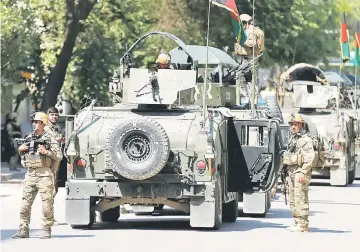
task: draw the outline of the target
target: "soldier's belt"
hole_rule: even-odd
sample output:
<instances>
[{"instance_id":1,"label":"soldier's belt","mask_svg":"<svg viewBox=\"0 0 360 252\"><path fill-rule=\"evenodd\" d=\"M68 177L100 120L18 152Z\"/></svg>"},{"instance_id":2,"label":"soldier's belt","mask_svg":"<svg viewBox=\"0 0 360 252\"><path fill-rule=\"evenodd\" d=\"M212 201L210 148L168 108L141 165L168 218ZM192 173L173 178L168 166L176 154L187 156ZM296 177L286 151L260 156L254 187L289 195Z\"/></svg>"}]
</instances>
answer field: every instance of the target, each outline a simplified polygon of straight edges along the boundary
<instances>
[{"instance_id":1,"label":"soldier's belt","mask_svg":"<svg viewBox=\"0 0 360 252\"><path fill-rule=\"evenodd\" d=\"M299 154L291 154L285 153L283 157L283 164L286 165L302 165L304 163L303 156Z\"/></svg>"}]
</instances>

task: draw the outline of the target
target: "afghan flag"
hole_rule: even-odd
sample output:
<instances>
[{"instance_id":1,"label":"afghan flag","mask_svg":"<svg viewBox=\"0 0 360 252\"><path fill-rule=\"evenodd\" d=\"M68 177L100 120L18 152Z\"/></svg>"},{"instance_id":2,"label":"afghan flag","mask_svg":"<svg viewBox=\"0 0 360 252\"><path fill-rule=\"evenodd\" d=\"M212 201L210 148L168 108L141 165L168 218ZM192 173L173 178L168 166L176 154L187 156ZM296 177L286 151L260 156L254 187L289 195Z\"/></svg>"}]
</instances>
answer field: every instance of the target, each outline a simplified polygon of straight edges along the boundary
<instances>
[{"instance_id":1,"label":"afghan flag","mask_svg":"<svg viewBox=\"0 0 360 252\"><path fill-rule=\"evenodd\" d=\"M247 38L242 22L241 22L239 13L236 4L235 0L211 0L211 3L217 6L227 9L230 13L232 23L234 30L235 35L237 38L237 42L242 46L243 46Z\"/></svg>"},{"instance_id":2,"label":"afghan flag","mask_svg":"<svg viewBox=\"0 0 360 252\"><path fill-rule=\"evenodd\" d=\"M344 63L350 60L350 54L349 39L349 35L348 31L345 17L345 13L342 14L341 31L340 37L341 53L341 57L342 63Z\"/></svg>"},{"instance_id":3,"label":"afghan flag","mask_svg":"<svg viewBox=\"0 0 360 252\"><path fill-rule=\"evenodd\" d=\"M356 67L360 67L360 23L359 20L356 24L355 35L355 63Z\"/></svg>"}]
</instances>

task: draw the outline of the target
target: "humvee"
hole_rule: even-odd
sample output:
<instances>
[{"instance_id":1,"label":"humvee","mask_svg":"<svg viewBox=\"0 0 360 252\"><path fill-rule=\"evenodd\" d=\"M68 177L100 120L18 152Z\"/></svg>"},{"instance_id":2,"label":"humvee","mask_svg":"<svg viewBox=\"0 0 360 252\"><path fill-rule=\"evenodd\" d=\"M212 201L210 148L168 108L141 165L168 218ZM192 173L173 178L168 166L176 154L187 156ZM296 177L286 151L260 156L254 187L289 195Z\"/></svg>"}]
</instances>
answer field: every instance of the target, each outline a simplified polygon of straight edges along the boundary
<instances>
[{"instance_id":1,"label":"humvee","mask_svg":"<svg viewBox=\"0 0 360 252\"><path fill-rule=\"evenodd\" d=\"M237 63L223 51L209 46L208 69L220 68L220 84L209 82L204 90L202 67L206 64L206 55L203 47L187 45L174 35L165 32L153 31L139 38L120 59L120 68L116 70L109 84L109 92L114 96L114 105L107 107L96 106L96 100L87 107L81 110L72 118L66 119L66 153L68 161L66 188L66 222L74 228L91 227L95 220L95 211L99 212L101 222L116 222L120 215L119 206L125 204L136 206L154 206L166 205L190 215L190 227L219 229L223 222L235 222L238 216L238 193L250 196L244 200L251 212L251 199L257 212L256 203L260 198L262 206L264 197L273 186L278 176L280 152L283 148L279 121L263 116L259 119L251 119L248 111L237 110L236 99L238 86L222 83L221 78L225 76L221 71L237 67ZM137 67L130 59L131 54L136 45L150 36L161 36L174 42L177 47L170 53L172 69L150 69ZM179 56L175 56L175 49Z\"/></svg>"},{"instance_id":2,"label":"humvee","mask_svg":"<svg viewBox=\"0 0 360 252\"><path fill-rule=\"evenodd\" d=\"M305 126L312 136L318 144L315 148L317 149L316 164L312 174L312 178L319 178L330 179L330 184L336 186L345 186L353 183L355 177L356 167L355 142L358 135L358 123L355 117L351 115L352 110L340 109L339 111L332 109L332 104L339 94L337 86L330 86L322 71L318 68L309 64L300 63L293 66L283 73L281 77L286 89L291 92L294 108L285 110L284 108L283 113L286 121L290 118L290 114L296 112L302 114L306 123Z\"/></svg>"}]
</instances>

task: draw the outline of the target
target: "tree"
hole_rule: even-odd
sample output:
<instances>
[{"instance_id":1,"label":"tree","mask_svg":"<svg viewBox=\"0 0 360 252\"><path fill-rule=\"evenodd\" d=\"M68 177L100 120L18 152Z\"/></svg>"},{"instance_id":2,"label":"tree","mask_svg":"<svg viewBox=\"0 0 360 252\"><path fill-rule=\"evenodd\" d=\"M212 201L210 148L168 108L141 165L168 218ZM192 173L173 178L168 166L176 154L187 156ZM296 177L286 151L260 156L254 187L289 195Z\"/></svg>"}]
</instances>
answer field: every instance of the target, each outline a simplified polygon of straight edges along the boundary
<instances>
[{"instance_id":1,"label":"tree","mask_svg":"<svg viewBox=\"0 0 360 252\"><path fill-rule=\"evenodd\" d=\"M87 19L94 6L97 1L95 0L81 0L77 1L73 0L66 0L66 19L65 26L64 41L60 52L57 58L56 65L52 68L49 80L45 88L45 92L46 94L43 98L41 106L42 110L44 110L51 106L55 105L59 93L63 85L65 78L66 70L72 56L74 46L75 46L76 39L83 26L83 22Z\"/></svg>"}]
</instances>

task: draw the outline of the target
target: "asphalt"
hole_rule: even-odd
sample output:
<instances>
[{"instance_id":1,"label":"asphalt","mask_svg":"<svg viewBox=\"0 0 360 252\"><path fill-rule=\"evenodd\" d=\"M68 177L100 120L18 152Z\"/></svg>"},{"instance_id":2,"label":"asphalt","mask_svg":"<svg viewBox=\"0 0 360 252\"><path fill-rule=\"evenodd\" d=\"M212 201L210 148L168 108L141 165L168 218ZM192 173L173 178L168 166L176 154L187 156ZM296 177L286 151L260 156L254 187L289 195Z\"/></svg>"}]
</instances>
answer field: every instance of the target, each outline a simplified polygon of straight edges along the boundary
<instances>
[{"instance_id":1,"label":"asphalt","mask_svg":"<svg viewBox=\"0 0 360 252\"><path fill-rule=\"evenodd\" d=\"M0 182L3 183L17 183L17 184L22 182L25 176L26 170L19 164L17 168L18 168L19 171L13 171L9 169L9 167L8 163L4 162L1 162L1 169L0 171L1 175Z\"/></svg>"},{"instance_id":2,"label":"asphalt","mask_svg":"<svg viewBox=\"0 0 360 252\"><path fill-rule=\"evenodd\" d=\"M181 215L172 209L166 209L158 215L148 216L136 216L132 214L122 214L117 223L102 223L97 217L97 222L91 229L83 230L72 229L66 222L65 215L65 188L60 188L55 200L55 218L60 224L53 227L52 231L53 239L45 240L38 239L41 228L42 213L40 196L36 197L32 210L30 239L14 240L10 238L17 230L19 223L19 213L22 189L20 184L0 184L1 206L1 252L15 252L19 251L36 252L49 251L53 252L76 251L111 251L158 252L164 250L174 252L195 251L218 252L248 251L257 252L338 252L344 250L357 251L360 234L360 220L358 216L360 209L360 181L356 181L353 185L346 187L330 187L326 181L321 181L311 185L309 194L310 202L310 233L292 233L285 230L292 222L289 205L285 205L283 196L279 193L277 199L273 200L271 210L265 218L238 217L236 223L225 223L218 231L211 231L194 229L189 226L189 217Z\"/></svg>"}]
</instances>

